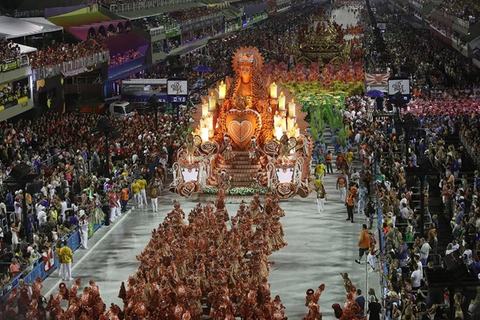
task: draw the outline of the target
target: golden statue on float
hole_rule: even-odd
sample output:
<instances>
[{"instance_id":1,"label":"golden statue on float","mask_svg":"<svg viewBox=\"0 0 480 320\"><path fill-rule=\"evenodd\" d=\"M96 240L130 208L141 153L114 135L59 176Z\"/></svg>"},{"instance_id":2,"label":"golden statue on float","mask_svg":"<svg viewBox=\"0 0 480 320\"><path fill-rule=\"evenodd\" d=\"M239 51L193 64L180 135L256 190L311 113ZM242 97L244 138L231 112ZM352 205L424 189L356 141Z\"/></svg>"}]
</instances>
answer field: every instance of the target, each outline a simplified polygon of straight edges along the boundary
<instances>
[{"instance_id":1,"label":"golden statue on float","mask_svg":"<svg viewBox=\"0 0 480 320\"><path fill-rule=\"evenodd\" d=\"M198 111L195 115L195 132L187 137L186 142L177 152L177 162L173 164L174 180L170 187L183 196L189 196L195 192L201 192L206 186L217 186L226 189L238 187L268 187L281 198L288 198L298 194L306 197L309 193L308 182L312 149L312 142L309 136L304 135L307 124L304 120L305 114L287 89L280 86L270 79L265 79L260 76L263 64L262 56L255 47L242 47L237 50L231 62L236 75L233 79L228 77L223 81L204 98L202 104L197 106Z\"/></svg>"}]
</instances>

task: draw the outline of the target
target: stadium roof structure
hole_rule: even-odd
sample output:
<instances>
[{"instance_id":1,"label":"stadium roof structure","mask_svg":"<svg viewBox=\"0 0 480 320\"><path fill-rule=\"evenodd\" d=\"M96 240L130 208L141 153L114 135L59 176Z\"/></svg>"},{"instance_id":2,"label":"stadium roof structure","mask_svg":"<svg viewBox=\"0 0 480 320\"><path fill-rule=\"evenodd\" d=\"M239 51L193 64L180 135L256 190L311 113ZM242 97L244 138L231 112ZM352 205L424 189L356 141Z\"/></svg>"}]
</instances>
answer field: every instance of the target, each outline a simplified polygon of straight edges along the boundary
<instances>
[{"instance_id":1,"label":"stadium roof structure","mask_svg":"<svg viewBox=\"0 0 480 320\"><path fill-rule=\"evenodd\" d=\"M43 18L25 18L21 19L13 18L5 16L0 16L0 38L10 39L28 36L37 34L41 34L63 30L63 28L59 26L53 24L47 20Z\"/></svg>"}]
</instances>

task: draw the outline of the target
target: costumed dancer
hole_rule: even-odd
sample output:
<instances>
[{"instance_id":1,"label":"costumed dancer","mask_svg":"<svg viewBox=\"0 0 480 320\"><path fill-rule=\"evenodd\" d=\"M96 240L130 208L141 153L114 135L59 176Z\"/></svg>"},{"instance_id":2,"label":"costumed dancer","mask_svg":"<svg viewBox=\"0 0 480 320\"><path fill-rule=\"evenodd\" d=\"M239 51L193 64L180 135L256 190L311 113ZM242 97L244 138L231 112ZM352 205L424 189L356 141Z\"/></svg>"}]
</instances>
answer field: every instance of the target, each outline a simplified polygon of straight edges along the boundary
<instances>
[{"instance_id":1,"label":"costumed dancer","mask_svg":"<svg viewBox=\"0 0 480 320\"><path fill-rule=\"evenodd\" d=\"M152 207L152 211L154 212L158 212L158 186L153 182L152 182L149 187L149 194L151 201Z\"/></svg>"},{"instance_id":2,"label":"costumed dancer","mask_svg":"<svg viewBox=\"0 0 480 320\"><path fill-rule=\"evenodd\" d=\"M256 137L254 136L251 137L249 152L249 162L253 164L257 162L257 150Z\"/></svg>"},{"instance_id":3,"label":"costumed dancer","mask_svg":"<svg viewBox=\"0 0 480 320\"><path fill-rule=\"evenodd\" d=\"M235 156L236 155L232 152L233 150L232 144L231 144L229 135L225 133L224 138L224 142L222 155L224 159L227 164L231 164L232 163Z\"/></svg>"},{"instance_id":4,"label":"costumed dancer","mask_svg":"<svg viewBox=\"0 0 480 320\"><path fill-rule=\"evenodd\" d=\"M86 215L84 210L80 210L79 213L80 220L78 224L79 225L80 235L80 239L81 245L83 249L88 249L87 242L88 244L88 225L89 223Z\"/></svg>"},{"instance_id":5,"label":"costumed dancer","mask_svg":"<svg viewBox=\"0 0 480 320\"><path fill-rule=\"evenodd\" d=\"M341 175L337 178L336 189L339 190L340 200L343 202L347 201L346 200L346 189L347 183L346 178L342 175Z\"/></svg>"},{"instance_id":6,"label":"costumed dancer","mask_svg":"<svg viewBox=\"0 0 480 320\"><path fill-rule=\"evenodd\" d=\"M314 182L314 186L315 190L317 193L317 213L319 214L324 211L324 204L326 200L327 196L322 180L323 179L317 178Z\"/></svg>"}]
</instances>

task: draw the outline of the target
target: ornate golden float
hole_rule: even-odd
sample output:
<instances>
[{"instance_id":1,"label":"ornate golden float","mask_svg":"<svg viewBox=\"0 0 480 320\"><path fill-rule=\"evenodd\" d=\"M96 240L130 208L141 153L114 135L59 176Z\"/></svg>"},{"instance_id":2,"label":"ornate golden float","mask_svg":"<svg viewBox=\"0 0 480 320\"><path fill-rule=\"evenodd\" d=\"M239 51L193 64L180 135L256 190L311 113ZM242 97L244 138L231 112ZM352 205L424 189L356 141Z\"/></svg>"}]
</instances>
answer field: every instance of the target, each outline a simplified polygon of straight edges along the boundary
<instances>
[{"instance_id":1,"label":"ornate golden float","mask_svg":"<svg viewBox=\"0 0 480 320\"><path fill-rule=\"evenodd\" d=\"M198 105L194 124L196 128L193 134L187 137L186 142L177 152L177 162L173 164L174 179L171 188L183 196L189 196L196 192L202 192L209 188L220 187L227 190L232 189L247 189L264 188L277 194L280 198L285 199L296 195L307 196L310 191L308 184L312 147L312 141L305 131L308 125L304 120L305 114L301 111L301 107L287 89L275 83L273 79L260 77L264 59L257 49L252 47L242 47L237 50L232 59L235 77L226 79L218 84L217 88L210 90L208 97L204 97L202 104Z\"/></svg>"}]
</instances>

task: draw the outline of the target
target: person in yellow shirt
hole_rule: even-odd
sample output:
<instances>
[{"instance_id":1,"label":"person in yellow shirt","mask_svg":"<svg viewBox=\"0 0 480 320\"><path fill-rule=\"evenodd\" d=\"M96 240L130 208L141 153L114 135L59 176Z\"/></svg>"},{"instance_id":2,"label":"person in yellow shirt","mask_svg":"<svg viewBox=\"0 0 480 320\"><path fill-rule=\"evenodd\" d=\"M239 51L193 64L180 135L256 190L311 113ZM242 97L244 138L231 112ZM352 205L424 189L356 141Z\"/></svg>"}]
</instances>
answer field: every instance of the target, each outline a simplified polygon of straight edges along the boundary
<instances>
[{"instance_id":1,"label":"person in yellow shirt","mask_svg":"<svg viewBox=\"0 0 480 320\"><path fill-rule=\"evenodd\" d=\"M72 250L68 247L66 242L64 239L61 244L61 248L57 248L56 251L57 257L59 261L61 270L59 271L61 272L63 281L72 281L73 279L71 276L71 267L73 260L73 254Z\"/></svg>"},{"instance_id":2,"label":"person in yellow shirt","mask_svg":"<svg viewBox=\"0 0 480 320\"><path fill-rule=\"evenodd\" d=\"M319 162L319 163L315 165L315 172L316 178L322 179L323 180L325 173L325 165L321 162Z\"/></svg>"},{"instance_id":3,"label":"person in yellow shirt","mask_svg":"<svg viewBox=\"0 0 480 320\"><path fill-rule=\"evenodd\" d=\"M131 188L136 205L138 206L141 204L140 187L137 182L138 181L136 181L131 184Z\"/></svg>"},{"instance_id":4,"label":"person in yellow shirt","mask_svg":"<svg viewBox=\"0 0 480 320\"><path fill-rule=\"evenodd\" d=\"M354 159L354 155L351 147L346 153L345 155L345 159L348 166L350 168Z\"/></svg>"},{"instance_id":5,"label":"person in yellow shirt","mask_svg":"<svg viewBox=\"0 0 480 320\"><path fill-rule=\"evenodd\" d=\"M137 183L140 189L140 193L141 203L140 205L147 205L147 197L146 192L147 182L142 175L140 180L139 178L137 181Z\"/></svg>"}]
</instances>

